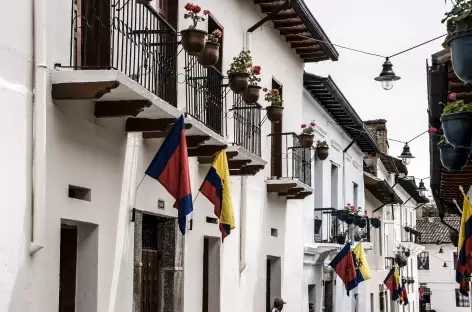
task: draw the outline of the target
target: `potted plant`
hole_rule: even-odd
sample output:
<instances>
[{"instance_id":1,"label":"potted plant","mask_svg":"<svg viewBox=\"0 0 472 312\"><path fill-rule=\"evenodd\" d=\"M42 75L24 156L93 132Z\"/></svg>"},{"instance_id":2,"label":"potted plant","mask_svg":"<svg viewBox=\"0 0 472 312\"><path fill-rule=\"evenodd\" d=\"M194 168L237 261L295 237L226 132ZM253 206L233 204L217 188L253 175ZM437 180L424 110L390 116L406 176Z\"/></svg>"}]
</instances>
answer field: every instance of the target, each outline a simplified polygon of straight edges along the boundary
<instances>
[{"instance_id":1,"label":"potted plant","mask_svg":"<svg viewBox=\"0 0 472 312\"><path fill-rule=\"evenodd\" d=\"M365 218L361 218L359 225L358 223L359 228L365 228L367 225L367 219Z\"/></svg>"},{"instance_id":2,"label":"potted plant","mask_svg":"<svg viewBox=\"0 0 472 312\"><path fill-rule=\"evenodd\" d=\"M335 236L335 240L337 244L344 245L346 241L346 237L345 233L341 234Z\"/></svg>"},{"instance_id":3,"label":"potted plant","mask_svg":"<svg viewBox=\"0 0 472 312\"><path fill-rule=\"evenodd\" d=\"M446 13L442 23L446 23L448 34L445 41L445 46L450 48L451 52L451 58L454 71L458 77L458 78L467 83L472 83L472 1L468 0L454 0L452 9Z\"/></svg>"},{"instance_id":4,"label":"potted plant","mask_svg":"<svg viewBox=\"0 0 472 312\"><path fill-rule=\"evenodd\" d=\"M299 142L301 147L305 148L309 148L313 146L314 138L314 131L316 124L313 120L308 125L306 124L301 124L302 132L299 136Z\"/></svg>"},{"instance_id":5,"label":"potted plant","mask_svg":"<svg viewBox=\"0 0 472 312\"><path fill-rule=\"evenodd\" d=\"M269 91L267 93L267 89L268 88L263 88L264 92L266 92L265 96L265 100L271 104L271 105L266 107L267 117L271 122L276 123L280 121L282 119L284 106L282 106L283 102L283 100L279 90L277 89L273 89Z\"/></svg>"},{"instance_id":6,"label":"potted plant","mask_svg":"<svg viewBox=\"0 0 472 312\"><path fill-rule=\"evenodd\" d=\"M349 203L348 202L344 208L345 211L347 211L347 214L345 222L350 225L354 223L355 224L360 222L360 218L356 218L357 215L358 217L359 210L358 208L353 205L352 205Z\"/></svg>"},{"instance_id":7,"label":"potted plant","mask_svg":"<svg viewBox=\"0 0 472 312\"><path fill-rule=\"evenodd\" d=\"M457 247L458 243L458 236L459 236L457 231L450 230L449 235L449 237L454 247Z\"/></svg>"},{"instance_id":8,"label":"potted plant","mask_svg":"<svg viewBox=\"0 0 472 312\"><path fill-rule=\"evenodd\" d=\"M404 254L407 258L410 257L411 253L409 249L405 249Z\"/></svg>"},{"instance_id":9,"label":"potted plant","mask_svg":"<svg viewBox=\"0 0 472 312\"><path fill-rule=\"evenodd\" d=\"M375 228L379 228L381 223L379 218L371 218L370 220L370 224Z\"/></svg>"},{"instance_id":10,"label":"potted plant","mask_svg":"<svg viewBox=\"0 0 472 312\"><path fill-rule=\"evenodd\" d=\"M180 32L182 37L181 42L184 50L191 55L197 55L205 48L205 44L207 32L196 28L199 22L205 21L205 18L199 14L201 11L201 6L190 3L187 3L184 8L187 12L183 15L185 19L191 19L192 23L188 29L183 30ZM210 12L204 9L203 14L207 16Z\"/></svg>"},{"instance_id":11,"label":"potted plant","mask_svg":"<svg viewBox=\"0 0 472 312\"><path fill-rule=\"evenodd\" d=\"M243 94L243 98L246 103L251 104L257 103L258 99L259 101L260 91L261 87L257 84L262 80L259 76L261 72L261 66L256 65L256 66L251 65L251 68L249 76L249 83L248 87L244 90Z\"/></svg>"},{"instance_id":12,"label":"potted plant","mask_svg":"<svg viewBox=\"0 0 472 312\"><path fill-rule=\"evenodd\" d=\"M220 45L219 42L222 37L222 33L220 29L216 29L206 37L206 43L204 48L198 55L198 62L205 68L207 68L216 65L219 59L219 49Z\"/></svg>"},{"instance_id":13,"label":"potted plant","mask_svg":"<svg viewBox=\"0 0 472 312\"><path fill-rule=\"evenodd\" d=\"M233 57L233 60L228 71L229 83L230 89L235 93L240 94L245 91L248 86L249 82L249 77L251 72L252 66L252 57L249 51L241 51L238 56Z\"/></svg>"},{"instance_id":14,"label":"potted plant","mask_svg":"<svg viewBox=\"0 0 472 312\"><path fill-rule=\"evenodd\" d=\"M441 118L445 138L449 144L456 148L461 147L470 148L472 140L472 104L465 104L463 100L457 100L455 92L449 95L449 102L443 110Z\"/></svg>"},{"instance_id":15,"label":"potted plant","mask_svg":"<svg viewBox=\"0 0 472 312\"><path fill-rule=\"evenodd\" d=\"M319 160L326 160L329 155L329 147L327 142L318 140L317 142L316 149L316 155Z\"/></svg>"},{"instance_id":16,"label":"potted plant","mask_svg":"<svg viewBox=\"0 0 472 312\"><path fill-rule=\"evenodd\" d=\"M344 210L340 210L338 213L338 219L341 221L346 221L347 219L348 213L349 215L348 211Z\"/></svg>"},{"instance_id":17,"label":"potted plant","mask_svg":"<svg viewBox=\"0 0 472 312\"><path fill-rule=\"evenodd\" d=\"M446 142L444 136L441 136L438 146L440 153L440 159L443 166L450 171L459 171L463 169L466 165L469 157L470 149L468 148L459 147L455 148Z\"/></svg>"}]
</instances>

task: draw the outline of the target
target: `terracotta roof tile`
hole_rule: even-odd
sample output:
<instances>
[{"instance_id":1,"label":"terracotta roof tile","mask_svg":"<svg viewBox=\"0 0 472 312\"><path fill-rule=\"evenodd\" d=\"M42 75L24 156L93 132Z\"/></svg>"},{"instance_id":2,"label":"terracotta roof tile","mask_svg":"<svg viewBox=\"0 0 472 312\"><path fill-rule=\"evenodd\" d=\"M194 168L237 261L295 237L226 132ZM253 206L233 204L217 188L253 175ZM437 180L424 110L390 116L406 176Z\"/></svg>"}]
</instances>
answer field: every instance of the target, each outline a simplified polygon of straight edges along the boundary
<instances>
[{"instance_id":1,"label":"terracotta roof tile","mask_svg":"<svg viewBox=\"0 0 472 312\"><path fill-rule=\"evenodd\" d=\"M449 228L441 222L440 217L428 217L426 218L418 218L416 222L416 230L421 233L420 242L422 244L447 243L451 243L449 236ZM460 217L456 216L448 216L444 217L444 221L459 231Z\"/></svg>"}]
</instances>

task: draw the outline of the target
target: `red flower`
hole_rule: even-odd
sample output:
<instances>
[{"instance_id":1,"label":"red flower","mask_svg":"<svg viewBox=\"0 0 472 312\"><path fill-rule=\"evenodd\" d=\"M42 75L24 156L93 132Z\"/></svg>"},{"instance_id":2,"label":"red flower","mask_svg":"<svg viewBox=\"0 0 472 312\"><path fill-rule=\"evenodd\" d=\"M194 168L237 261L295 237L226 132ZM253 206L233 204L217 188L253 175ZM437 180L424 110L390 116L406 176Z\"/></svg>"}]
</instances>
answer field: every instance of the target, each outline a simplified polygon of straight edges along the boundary
<instances>
[{"instance_id":1,"label":"red flower","mask_svg":"<svg viewBox=\"0 0 472 312\"><path fill-rule=\"evenodd\" d=\"M214 35L219 38L223 35L222 34L221 30L217 29L214 31Z\"/></svg>"},{"instance_id":2,"label":"red flower","mask_svg":"<svg viewBox=\"0 0 472 312\"><path fill-rule=\"evenodd\" d=\"M277 89L273 89L273 92L272 90L273 94L278 95L279 94L279 90Z\"/></svg>"},{"instance_id":3,"label":"red flower","mask_svg":"<svg viewBox=\"0 0 472 312\"><path fill-rule=\"evenodd\" d=\"M197 5L196 5L192 7L192 12L196 13L196 14L200 12L201 11L201 7Z\"/></svg>"},{"instance_id":4,"label":"red flower","mask_svg":"<svg viewBox=\"0 0 472 312\"><path fill-rule=\"evenodd\" d=\"M263 90L263 92L267 92L268 90L269 89L265 87L261 90Z\"/></svg>"},{"instance_id":5,"label":"red flower","mask_svg":"<svg viewBox=\"0 0 472 312\"><path fill-rule=\"evenodd\" d=\"M301 124L301 128L303 129L306 128L306 124Z\"/></svg>"},{"instance_id":6,"label":"red flower","mask_svg":"<svg viewBox=\"0 0 472 312\"><path fill-rule=\"evenodd\" d=\"M252 67L252 64L248 64L248 67Z\"/></svg>"},{"instance_id":7,"label":"red flower","mask_svg":"<svg viewBox=\"0 0 472 312\"><path fill-rule=\"evenodd\" d=\"M261 67L259 66L254 66L252 70L253 73L257 75L259 75L261 70Z\"/></svg>"},{"instance_id":8,"label":"red flower","mask_svg":"<svg viewBox=\"0 0 472 312\"><path fill-rule=\"evenodd\" d=\"M206 9L206 10L203 11L203 14L206 15L210 14L210 11Z\"/></svg>"},{"instance_id":9,"label":"red flower","mask_svg":"<svg viewBox=\"0 0 472 312\"><path fill-rule=\"evenodd\" d=\"M311 121L310 124L310 126L315 127L316 125L317 124L313 121Z\"/></svg>"},{"instance_id":10,"label":"red flower","mask_svg":"<svg viewBox=\"0 0 472 312\"><path fill-rule=\"evenodd\" d=\"M454 93L450 93L449 95L449 99L452 103L452 101L456 101L456 93L452 92Z\"/></svg>"},{"instance_id":11,"label":"red flower","mask_svg":"<svg viewBox=\"0 0 472 312\"><path fill-rule=\"evenodd\" d=\"M193 9L193 4L192 3L188 3L185 5L185 9L189 11L192 11Z\"/></svg>"},{"instance_id":12,"label":"red flower","mask_svg":"<svg viewBox=\"0 0 472 312\"><path fill-rule=\"evenodd\" d=\"M349 203L347 203L346 206L348 206L348 207L352 205Z\"/></svg>"},{"instance_id":13,"label":"red flower","mask_svg":"<svg viewBox=\"0 0 472 312\"><path fill-rule=\"evenodd\" d=\"M435 133L439 130L436 128L432 127L428 129L428 133L430 134Z\"/></svg>"}]
</instances>

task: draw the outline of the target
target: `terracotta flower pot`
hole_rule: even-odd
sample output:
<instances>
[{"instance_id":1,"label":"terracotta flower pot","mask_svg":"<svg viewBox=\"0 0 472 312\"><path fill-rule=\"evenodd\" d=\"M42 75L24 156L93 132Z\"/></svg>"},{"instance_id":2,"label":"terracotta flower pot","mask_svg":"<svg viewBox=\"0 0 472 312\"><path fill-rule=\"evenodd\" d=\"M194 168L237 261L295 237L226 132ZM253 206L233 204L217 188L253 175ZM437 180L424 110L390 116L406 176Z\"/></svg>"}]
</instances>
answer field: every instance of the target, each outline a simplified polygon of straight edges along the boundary
<instances>
[{"instance_id":1,"label":"terracotta flower pot","mask_svg":"<svg viewBox=\"0 0 472 312\"><path fill-rule=\"evenodd\" d=\"M443 144L438 147L440 152L440 159L443 166L450 171L459 171L463 169L466 165L469 157L470 152L470 148L464 148L460 147L456 148L448 144Z\"/></svg>"},{"instance_id":2,"label":"terracotta flower pot","mask_svg":"<svg viewBox=\"0 0 472 312\"><path fill-rule=\"evenodd\" d=\"M234 93L239 94L243 93L245 91L249 84L249 74L245 73L231 73L233 74L229 74L229 84L230 88Z\"/></svg>"},{"instance_id":3,"label":"terracotta flower pot","mask_svg":"<svg viewBox=\"0 0 472 312\"><path fill-rule=\"evenodd\" d=\"M355 216L351 214L348 214L345 222L350 225L351 224L354 222L355 218Z\"/></svg>"},{"instance_id":4,"label":"terracotta flower pot","mask_svg":"<svg viewBox=\"0 0 472 312\"><path fill-rule=\"evenodd\" d=\"M317 147L316 150L316 155L319 160L326 160L329 155L329 147Z\"/></svg>"},{"instance_id":5,"label":"terracotta flower pot","mask_svg":"<svg viewBox=\"0 0 472 312\"><path fill-rule=\"evenodd\" d=\"M300 146L304 148L309 148L313 146L314 139L314 135L310 134L301 134L299 137Z\"/></svg>"},{"instance_id":6,"label":"terracotta flower pot","mask_svg":"<svg viewBox=\"0 0 472 312\"><path fill-rule=\"evenodd\" d=\"M242 94L244 101L248 104L256 104L259 99L261 87L260 86L250 85L244 90L244 91Z\"/></svg>"},{"instance_id":7,"label":"terracotta flower pot","mask_svg":"<svg viewBox=\"0 0 472 312\"><path fill-rule=\"evenodd\" d=\"M366 218L362 218L359 224L358 223L359 228L365 228L367 224L367 222Z\"/></svg>"},{"instance_id":8,"label":"terracotta flower pot","mask_svg":"<svg viewBox=\"0 0 472 312\"><path fill-rule=\"evenodd\" d=\"M216 65L219 59L219 47L220 47L218 43L216 44L210 42L206 42L204 49L199 53L197 59L200 64L205 68L207 68Z\"/></svg>"},{"instance_id":9,"label":"terracotta flower pot","mask_svg":"<svg viewBox=\"0 0 472 312\"><path fill-rule=\"evenodd\" d=\"M472 141L472 112L467 111L465 112L460 112L441 116L442 124L444 132L444 136L449 144L456 148L459 147L470 148Z\"/></svg>"},{"instance_id":10,"label":"terracotta flower pot","mask_svg":"<svg viewBox=\"0 0 472 312\"><path fill-rule=\"evenodd\" d=\"M336 243L342 245L346 244L345 243L346 237L343 235L339 235L335 237Z\"/></svg>"},{"instance_id":11,"label":"terracotta flower pot","mask_svg":"<svg viewBox=\"0 0 472 312\"><path fill-rule=\"evenodd\" d=\"M381 223L380 220L381 219L375 218L371 218L370 221L371 225L375 228L379 228Z\"/></svg>"},{"instance_id":12,"label":"terracotta flower pot","mask_svg":"<svg viewBox=\"0 0 472 312\"><path fill-rule=\"evenodd\" d=\"M459 79L467 83L472 83L472 29L468 29L460 30L449 34L446 40L451 50L451 59L454 71Z\"/></svg>"},{"instance_id":13,"label":"terracotta flower pot","mask_svg":"<svg viewBox=\"0 0 472 312\"><path fill-rule=\"evenodd\" d=\"M353 223L358 226L360 223L362 219L362 217L357 215L354 216L354 221Z\"/></svg>"},{"instance_id":14,"label":"terracotta flower pot","mask_svg":"<svg viewBox=\"0 0 472 312\"><path fill-rule=\"evenodd\" d=\"M187 29L180 32L182 36L181 41L184 50L191 55L197 55L205 48L206 38L207 32L202 30L196 29Z\"/></svg>"},{"instance_id":15,"label":"terracotta flower pot","mask_svg":"<svg viewBox=\"0 0 472 312\"><path fill-rule=\"evenodd\" d=\"M340 211L339 212L338 219L342 221L346 221L348 214L348 212L344 210Z\"/></svg>"},{"instance_id":16,"label":"terracotta flower pot","mask_svg":"<svg viewBox=\"0 0 472 312\"><path fill-rule=\"evenodd\" d=\"M284 107L271 105L266 107L267 117L272 123L277 123L281 120L283 115L283 111Z\"/></svg>"}]
</instances>

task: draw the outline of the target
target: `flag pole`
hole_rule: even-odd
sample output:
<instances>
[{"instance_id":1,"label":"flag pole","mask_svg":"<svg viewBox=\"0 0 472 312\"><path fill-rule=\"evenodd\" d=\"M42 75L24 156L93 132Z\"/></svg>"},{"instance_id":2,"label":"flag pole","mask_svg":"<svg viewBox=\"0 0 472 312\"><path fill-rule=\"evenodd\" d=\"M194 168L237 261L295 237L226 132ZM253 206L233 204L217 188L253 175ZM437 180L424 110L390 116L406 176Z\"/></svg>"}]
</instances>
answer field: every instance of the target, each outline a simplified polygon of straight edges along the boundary
<instances>
[{"instance_id":1,"label":"flag pole","mask_svg":"<svg viewBox=\"0 0 472 312\"><path fill-rule=\"evenodd\" d=\"M144 174L142 178L138 184L137 188L136 189L136 193L137 191L141 185L146 176L146 174Z\"/></svg>"}]
</instances>

